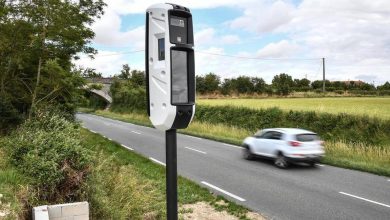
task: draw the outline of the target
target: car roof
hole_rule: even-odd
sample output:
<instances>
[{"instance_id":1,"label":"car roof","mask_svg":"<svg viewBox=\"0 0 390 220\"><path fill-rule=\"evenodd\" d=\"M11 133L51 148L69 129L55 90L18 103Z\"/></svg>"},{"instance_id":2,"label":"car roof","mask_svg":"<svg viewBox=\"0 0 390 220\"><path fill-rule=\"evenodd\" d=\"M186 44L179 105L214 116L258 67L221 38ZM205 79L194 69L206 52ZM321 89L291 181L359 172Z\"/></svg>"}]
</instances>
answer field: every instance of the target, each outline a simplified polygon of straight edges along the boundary
<instances>
[{"instance_id":1,"label":"car roof","mask_svg":"<svg viewBox=\"0 0 390 220\"><path fill-rule=\"evenodd\" d=\"M278 131L284 133L296 135L297 134L315 134L317 133L308 130L296 128L270 128L268 129L264 129L264 131Z\"/></svg>"}]
</instances>

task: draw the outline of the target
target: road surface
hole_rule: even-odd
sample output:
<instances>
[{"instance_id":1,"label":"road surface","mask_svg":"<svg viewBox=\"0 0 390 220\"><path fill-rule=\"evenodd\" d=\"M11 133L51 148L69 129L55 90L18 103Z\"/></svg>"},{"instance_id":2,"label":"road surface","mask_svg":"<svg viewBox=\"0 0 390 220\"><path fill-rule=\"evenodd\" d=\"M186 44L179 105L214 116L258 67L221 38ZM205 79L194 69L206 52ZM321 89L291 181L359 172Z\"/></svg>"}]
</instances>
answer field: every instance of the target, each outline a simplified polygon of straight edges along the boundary
<instances>
[{"instance_id":1,"label":"road surface","mask_svg":"<svg viewBox=\"0 0 390 220\"><path fill-rule=\"evenodd\" d=\"M316 167L294 166L284 171L273 166L272 162L260 159L252 161L241 159L241 147L196 137L178 134L178 170L179 174L192 180L218 194L222 195L226 198L262 214L271 219L384 219L390 220L390 178L375 175L367 173L323 165ZM137 152L157 163L165 166L165 134L155 129L123 122L89 114L78 114L77 117L87 129L100 134L119 143L124 147Z\"/></svg>"}]
</instances>

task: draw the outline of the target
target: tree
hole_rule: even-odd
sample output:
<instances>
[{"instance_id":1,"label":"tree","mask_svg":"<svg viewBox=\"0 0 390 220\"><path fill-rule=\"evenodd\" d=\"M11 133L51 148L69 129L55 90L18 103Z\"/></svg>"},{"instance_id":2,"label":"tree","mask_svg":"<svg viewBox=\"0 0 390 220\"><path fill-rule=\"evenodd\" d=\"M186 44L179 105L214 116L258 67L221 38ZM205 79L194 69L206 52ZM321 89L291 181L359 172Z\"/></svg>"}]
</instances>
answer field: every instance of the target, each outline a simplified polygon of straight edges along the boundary
<instances>
[{"instance_id":1,"label":"tree","mask_svg":"<svg viewBox=\"0 0 390 220\"><path fill-rule=\"evenodd\" d=\"M383 85L377 87L378 90L390 90L390 84L387 80Z\"/></svg>"},{"instance_id":2,"label":"tree","mask_svg":"<svg viewBox=\"0 0 390 220\"><path fill-rule=\"evenodd\" d=\"M7 1L1 0L0 5L0 70L1 74L0 81L1 86L0 96L7 97L18 112L23 113L29 112L30 117L38 105L47 102L55 103L71 107L75 97L75 92L80 88L81 78L81 72L75 69L72 64L72 58L78 59L77 54L81 52L93 56L97 51L89 45L95 34L90 27L94 20L102 15L105 3L101 0L82 0L78 1L48 0L35 0Z\"/></svg>"},{"instance_id":3,"label":"tree","mask_svg":"<svg viewBox=\"0 0 390 220\"><path fill-rule=\"evenodd\" d=\"M123 66L122 64L122 69L120 74L118 76L119 79L126 79L124 80L130 79L131 75L130 70L130 68L128 64L124 64Z\"/></svg>"},{"instance_id":4,"label":"tree","mask_svg":"<svg viewBox=\"0 0 390 220\"><path fill-rule=\"evenodd\" d=\"M266 90L267 85L265 81L264 80L264 79L258 77L254 77L250 79L252 80L251 81L253 85L253 91L257 93L261 93L260 94L265 92Z\"/></svg>"},{"instance_id":5,"label":"tree","mask_svg":"<svg viewBox=\"0 0 390 220\"><path fill-rule=\"evenodd\" d=\"M141 87L145 87L146 86L145 77L145 72L143 71L134 70L132 71L131 72L131 76L130 80L132 83Z\"/></svg>"},{"instance_id":6,"label":"tree","mask_svg":"<svg viewBox=\"0 0 390 220\"><path fill-rule=\"evenodd\" d=\"M239 93L252 93L254 91L254 87L250 77L244 76L240 76L238 77L237 77L233 84L235 88L235 90Z\"/></svg>"},{"instance_id":7,"label":"tree","mask_svg":"<svg viewBox=\"0 0 390 220\"><path fill-rule=\"evenodd\" d=\"M292 79L292 77L287 74L283 73L280 74L275 76L274 77L272 81L272 85L278 94L286 96L286 95L290 94L291 91L294 85L294 83Z\"/></svg>"},{"instance_id":8,"label":"tree","mask_svg":"<svg viewBox=\"0 0 390 220\"><path fill-rule=\"evenodd\" d=\"M205 88L206 92L210 92L209 93L217 91L219 89L220 81L220 77L213 73L209 73L205 75L204 80L205 84Z\"/></svg>"},{"instance_id":9,"label":"tree","mask_svg":"<svg viewBox=\"0 0 390 220\"><path fill-rule=\"evenodd\" d=\"M96 69L92 68L87 68L84 70L82 70L82 76L86 78L102 78L102 73L96 72Z\"/></svg>"}]
</instances>

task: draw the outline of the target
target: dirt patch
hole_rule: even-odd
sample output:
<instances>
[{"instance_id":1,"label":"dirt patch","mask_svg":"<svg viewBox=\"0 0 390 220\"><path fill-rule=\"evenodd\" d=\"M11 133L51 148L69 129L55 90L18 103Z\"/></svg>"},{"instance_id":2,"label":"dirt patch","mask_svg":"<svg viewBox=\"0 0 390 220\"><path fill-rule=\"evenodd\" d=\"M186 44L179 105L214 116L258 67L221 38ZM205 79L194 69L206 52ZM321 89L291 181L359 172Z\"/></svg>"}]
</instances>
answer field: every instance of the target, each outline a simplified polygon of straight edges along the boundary
<instances>
[{"instance_id":1,"label":"dirt patch","mask_svg":"<svg viewBox=\"0 0 390 220\"><path fill-rule=\"evenodd\" d=\"M180 219L189 220L217 220L221 219L226 220L238 220L239 218L230 214L225 211L221 211L221 212L216 210L210 205L204 202L197 202L199 203L192 204L188 204L181 206L180 211ZM250 213L246 214L249 219L258 220L265 220L265 218L259 214L250 212Z\"/></svg>"}]
</instances>

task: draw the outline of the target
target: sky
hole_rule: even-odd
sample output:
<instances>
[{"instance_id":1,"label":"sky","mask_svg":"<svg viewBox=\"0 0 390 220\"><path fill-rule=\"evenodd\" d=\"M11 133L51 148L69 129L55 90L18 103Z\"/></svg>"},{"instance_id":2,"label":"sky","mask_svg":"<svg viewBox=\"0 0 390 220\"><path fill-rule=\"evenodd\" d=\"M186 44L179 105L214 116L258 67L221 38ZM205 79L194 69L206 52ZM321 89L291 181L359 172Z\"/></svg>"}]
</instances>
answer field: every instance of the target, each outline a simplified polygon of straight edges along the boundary
<instances>
[{"instance_id":1,"label":"sky","mask_svg":"<svg viewBox=\"0 0 390 220\"><path fill-rule=\"evenodd\" d=\"M286 73L295 78L307 78L312 81L322 79L322 58L325 58L326 76L327 80L361 80L378 85L390 80L390 0L246 0L170 0L169 2L189 7L193 16L195 44L195 67L197 76L213 72L225 79L242 75L262 77L269 83L275 74ZM94 68L105 76L111 76L119 73L123 64L129 64L131 69L144 70L145 16L146 7L162 1L148 0L106 0L105 14L91 26L96 35L92 44L99 52L93 60L84 55L74 63L78 66L86 68Z\"/></svg>"}]
</instances>

